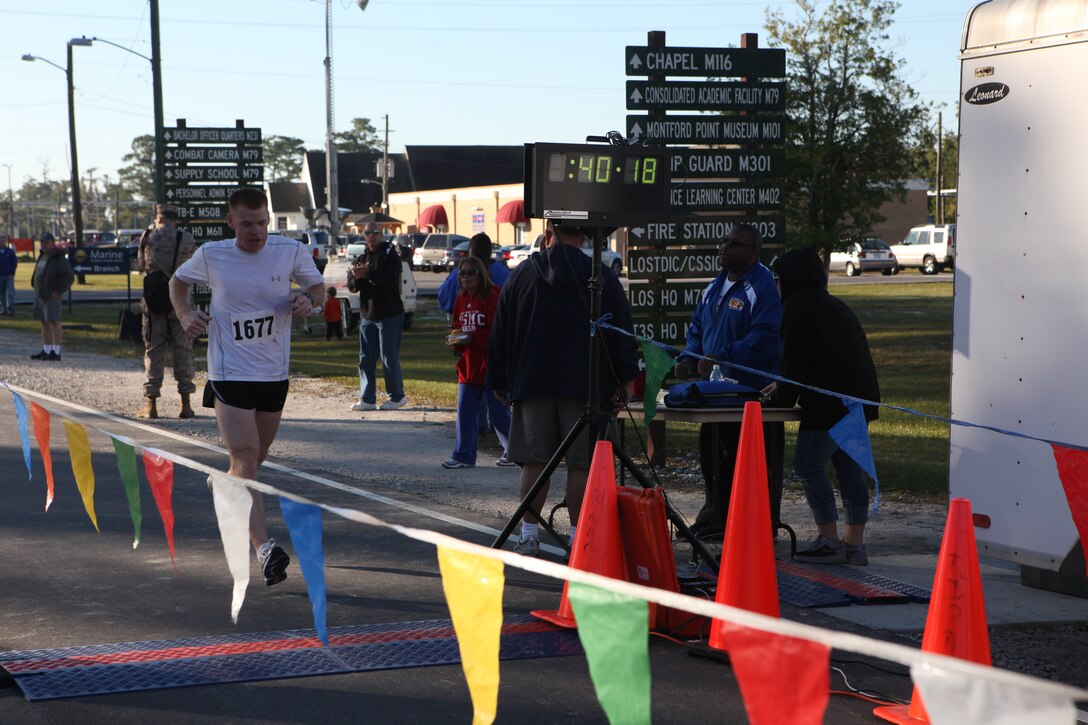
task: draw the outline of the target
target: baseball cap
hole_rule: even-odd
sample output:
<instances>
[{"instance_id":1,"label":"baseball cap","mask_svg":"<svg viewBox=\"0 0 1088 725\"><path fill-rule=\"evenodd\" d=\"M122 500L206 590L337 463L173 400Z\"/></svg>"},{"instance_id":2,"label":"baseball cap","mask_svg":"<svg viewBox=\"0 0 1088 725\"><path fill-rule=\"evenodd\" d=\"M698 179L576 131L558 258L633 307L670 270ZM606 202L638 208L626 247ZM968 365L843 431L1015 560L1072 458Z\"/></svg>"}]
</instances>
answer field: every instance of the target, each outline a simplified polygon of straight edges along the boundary
<instances>
[{"instance_id":1,"label":"baseball cap","mask_svg":"<svg viewBox=\"0 0 1088 725\"><path fill-rule=\"evenodd\" d=\"M54 242L55 238L53 234L49 232L45 232L41 235L40 242Z\"/></svg>"}]
</instances>

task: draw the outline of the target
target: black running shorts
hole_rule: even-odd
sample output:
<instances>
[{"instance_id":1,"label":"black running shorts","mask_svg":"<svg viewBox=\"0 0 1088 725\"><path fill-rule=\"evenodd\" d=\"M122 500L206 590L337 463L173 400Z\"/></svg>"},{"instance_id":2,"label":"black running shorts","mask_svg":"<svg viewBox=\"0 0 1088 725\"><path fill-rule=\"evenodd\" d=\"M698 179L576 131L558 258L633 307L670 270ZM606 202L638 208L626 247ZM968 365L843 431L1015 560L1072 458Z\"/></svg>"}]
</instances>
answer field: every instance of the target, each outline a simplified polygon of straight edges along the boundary
<instances>
[{"instance_id":1,"label":"black running shorts","mask_svg":"<svg viewBox=\"0 0 1088 725\"><path fill-rule=\"evenodd\" d=\"M267 382L249 381L209 381L205 385L203 396L203 407L214 408L217 401L235 408L265 412L279 412L283 409L288 392L289 380Z\"/></svg>"}]
</instances>

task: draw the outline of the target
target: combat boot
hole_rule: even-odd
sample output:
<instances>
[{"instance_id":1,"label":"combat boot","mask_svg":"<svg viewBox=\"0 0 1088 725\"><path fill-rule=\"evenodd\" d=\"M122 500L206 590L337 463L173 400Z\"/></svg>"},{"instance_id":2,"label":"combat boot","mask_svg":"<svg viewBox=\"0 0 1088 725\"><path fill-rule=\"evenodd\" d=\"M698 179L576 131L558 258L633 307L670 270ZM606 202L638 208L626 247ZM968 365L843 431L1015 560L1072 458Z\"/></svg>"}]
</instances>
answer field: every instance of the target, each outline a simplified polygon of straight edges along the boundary
<instances>
[{"instance_id":1,"label":"combat boot","mask_svg":"<svg viewBox=\"0 0 1088 725\"><path fill-rule=\"evenodd\" d=\"M194 417L195 413L190 404L190 395L184 392L181 396L182 406L179 414L179 418L186 419Z\"/></svg>"},{"instance_id":2,"label":"combat boot","mask_svg":"<svg viewBox=\"0 0 1088 725\"><path fill-rule=\"evenodd\" d=\"M157 419L159 417L157 409L157 398L148 398L145 405L138 414L139 418Z\"/></svg>"}]
</instances>

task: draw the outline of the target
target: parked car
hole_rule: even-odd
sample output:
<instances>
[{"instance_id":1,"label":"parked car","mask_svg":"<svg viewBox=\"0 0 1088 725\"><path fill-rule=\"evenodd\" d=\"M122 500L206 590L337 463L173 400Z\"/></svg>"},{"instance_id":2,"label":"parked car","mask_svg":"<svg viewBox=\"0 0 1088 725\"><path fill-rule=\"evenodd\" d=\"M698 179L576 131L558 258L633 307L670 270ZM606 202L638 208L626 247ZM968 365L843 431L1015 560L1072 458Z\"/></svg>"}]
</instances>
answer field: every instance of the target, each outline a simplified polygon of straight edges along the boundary
<instances>
[{"instance_id":1,"label":"parked car","mask_svg":"<svg viewBox=\"0 0 1088 725\"><path fill-rule=\"evenodd\" d=\"M890 275L898 272L896 258L887 244L880 239L868 239L850 243L846 250L830 253L829 268L832 272L843 271L850 277L859 275L865 271L880 271L885 275Z\"/></svg>"},{"instance_id":2,"label":"parked car","mask_svg":"<svg viewBox=\"0 0 1088 725\"><path fill-rule=\"evenodd\" d=\"M941 225L926 224L912 228L901 244L892 245L891 250L895 255L899 268L919 268L923 274L932 275L954 267L955 255L955 224Z\"/></svg>"},{"instance_id":3,"label":"parked car","mask_svg":"<svg viewBox=\"0 0 1088 725\"><path fill-rule=\"evenodd\" d=\"M446 250L454 247L463 242L468 242L469 238L461 235L445 233L433 233L428 235L421 245L414 250L411 266L415 269L422 269L428 271L434 269L438 270L445 269L442 265L442 257Z\"/></svg>"},{"instance_id":4,"label":"parked car","mask_svg":"<svg viewBox=\"0 0 1088 725\"><path fill-rule=\"evenodd\" d=\"M533 252L542 251L545 235L539 234L531 245L524 248L511 251L510 256L507 260L507 266L512 269L529 257ZM622 272L623 266L622 256L608 248L611 240L606 240L605 247L602 251L602 265L609 267L619 276ZM592 241L587 238L581 249L588 256L592 257L593 253Z\"/></svg>"},{"instance_id":5,"label":"parked car","mask_svg":"<svg viewBox=\"0 0 1088 725\"><path fill-rule=\"evenodd\" d=\"M497 259L503 262L509 268L515 266L511 261L514 253L521 250L528 249L530 245L524 244L517 245L507 245L498 248L495 253Z\"/></svg>"},{"instance_id":6,"label":"parked car","mask_svg":"<svg viewBox=\"0 0 1088 725\"><path fill-rule=\"evenodd\" d=\"M462 242L456 246L445 251L442 258L442 267L448 270L458 266L461 261L468 255L469 246L469 242Z\"/></svg>"},{"instance_id":7,"label":"parked car","mask_svg":"<svg viewBox=\"0 0 1088 725\"><path fill-rule=\"evenodd\" d=\"M306 231L294 230L275 230L268 233L295 239L303 243L310 251L318 271L323 273L328 263L328 247L330 243L330 237L329 232L322 230L310 230Z\"/></svg>"},{"instance_id":8,"label":"parked car","mask_svg":"<svg viewBox=\"0 0 1088 725\"><path fill-rule=\"evenodd\" d=\"M345 333L350 333L359 325L359 294L349 292L347 288L347 275L356 258L365 252L365 243L360 242L347 245L345 257L331 260L326 267L324 273L326 287L335 287L342 310L342 323ZM411 329L417 304L417 283L410 265L402 264L401 285L401 298L405 309L403 330Z\"/></svg>"},{"instance_id":9,"label":"parked car","mask_svg":"<svg viewBox=\"0 0 1088 725\"><path fill-rule=\"evenodd\" d=\"M428 234L416 232L417 233L404 233L396 235L395 241L400 251L402 260L406 261L410 264L413 264L413 256L415 251L425 240Z\"/></svg>"},{"instance_id":10,"label":"parked car","mask_svg":"<svg viewBox=\"0 0 1088 725\"><path fill-rule=\"evenodd\" d=\"M83 235L83 247L90 247L104 245L110 245L114 243L117 238L114 232L108 231L88 230L84 230Z\"/></svg>"}]
</instances>

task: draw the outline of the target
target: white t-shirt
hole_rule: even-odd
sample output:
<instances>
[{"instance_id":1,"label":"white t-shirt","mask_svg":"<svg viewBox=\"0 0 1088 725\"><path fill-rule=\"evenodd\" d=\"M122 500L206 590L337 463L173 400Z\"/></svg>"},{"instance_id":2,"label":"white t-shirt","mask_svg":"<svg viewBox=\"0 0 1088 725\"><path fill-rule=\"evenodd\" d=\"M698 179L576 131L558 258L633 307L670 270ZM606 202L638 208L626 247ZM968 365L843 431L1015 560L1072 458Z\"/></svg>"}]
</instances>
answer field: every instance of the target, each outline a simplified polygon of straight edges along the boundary
<instances>
[{"instance_id":1,"label":"white t-shirt","mask_svg":"<svg viewBox=\"0 0 1088 725\"><path fill-rule=\"evenodd\" d=\"M234 239L206 243L198 248L192 258L179 267L174 276L188 284L204 284L212 289L208 335L208 379L215 381L277 381L288 379L291 323L290 306L292 281L305 290L324 281L306 248L296 240L269 234L265 246L256 253L245 252L238 248Z\"/></svg>"}]
</instances>

